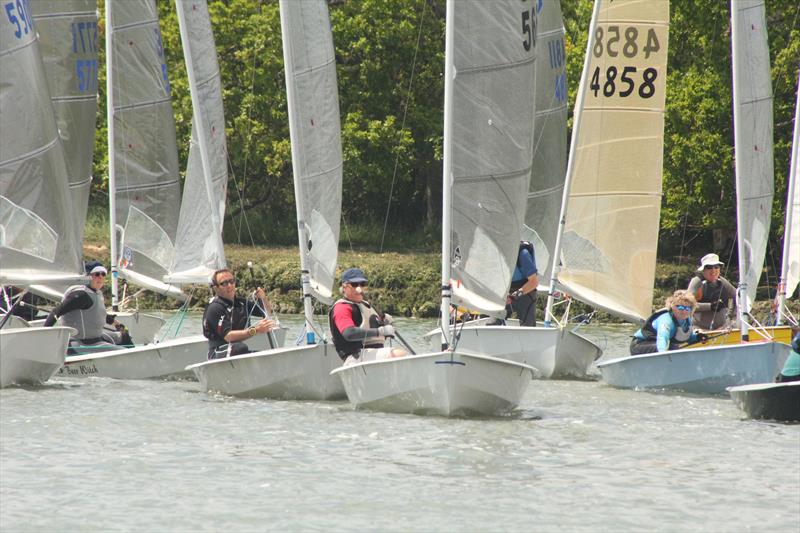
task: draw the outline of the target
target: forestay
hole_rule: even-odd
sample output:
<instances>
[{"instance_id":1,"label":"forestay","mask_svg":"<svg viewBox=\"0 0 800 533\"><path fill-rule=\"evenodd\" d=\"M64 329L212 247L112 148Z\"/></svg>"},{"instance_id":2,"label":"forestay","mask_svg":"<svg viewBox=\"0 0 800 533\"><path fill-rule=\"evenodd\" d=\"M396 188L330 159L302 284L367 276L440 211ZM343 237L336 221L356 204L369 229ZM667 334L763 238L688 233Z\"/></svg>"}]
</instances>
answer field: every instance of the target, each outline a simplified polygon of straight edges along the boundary
<instances>
[{"instance_id":1,"label":"forestay","mask_svg":"<svg viewBox=\"0 0 800 533\"><path fill-rule=\"evenodd\" d=\"M342 188L342 157L338 95L333 42L327 6L324 0L297 2L281 2L281 10L287 90L290 101L289 109L292 141L292 153L301 261L303 268L309 272L309 288L314 297L325 303L331 304L339 238Z\"/></svg>"},{"instance_id":2,"label":"forestay","mask_svg":"<svg viewBox=\"0 0 800 533\"><path fill-rule=\"evenodd\" d=\"M546 272L553 256L566 169L567 153L567 98L566 55L564 41L565 32L559 0L549 0L545 2L538 2L537 47L539 51L536 70L536 114L534 136L534 151L533 166L522 238L534 243L537 267L540 272Z\"/></svg>"},{"instance_id":3,"label":"forestay","mask_svg":"<svg viewBox=\"0 0 800 533\"><path fill-rule=\"evenodd\" d=\"M63 144L72 200L72 208L70 214L70 226L73 231L76 245L74 253L78 262L83 260L82 244L92 178L92 167L97 106L98 80L98 53L97 4L95 0L39 0L29 3L38 33L41 53L58 130Z\"/></svg>"},{"instance_id":4,"label":"forestay","mask_svg":"<svg viewBox=\"0 0 800 533\"><path fill-rule=\"evenodd\" d=\"M111 12L111 76L113 80L113 151L114 213L117 223L123 228L120 257L116 258L123 273L129 272L146 287L145 276L159 281L172 264L180 201L180 189L175 129L167 71L155 0L127 0L123 2L109 2L105 5Z\"/></svg>"},{"instance_id":5,"label":"forestay","mask_svg":"<svg viewBox=\"0 0 800 533\"><path fill-rule=\"evenodd\" d=\"M69 282L82 276L82 265L75 251L79 248L71 219L72 203L63 146L57 128L33 18L26 2L7 3L0 25L0 115L3 121L0 130L0 283L24 285L46 282Z\"/></svg>"},{"instance_id":6,"label":"forestay","mask_svg":"<svg viewBox=\"0 0 800 533\"><path fill-rule=\"evenodd\" d=\"M221 222L224 217L228 175L225 127L220 75L213 32L206 3L189 0L178 0L177 5L187 69L192 71L193 128L175 247L175 253L170 272L165 280L174 283L193 283L208 282L213 271L226 265L221 233ZM199 120L203 124L198 128Z\"/></svg>"},{"instance_id":7,"label":"forestay","mask_svg":"<svg viewBox=\"0 0 800 533\"><path fill-rule=\"evenodd\" d=\"M773 159L773 104L764 2L760 0L731 0L732 25L733 89L736 187L737 193L737 216L740 286L749 300L740 307L746 312L753 300L762 271L768 237L774 188Z\"/></svg>"},{"instance_id":8,"label":"forestay","mask_svg":"<svg viewBox=\"0 0 800 533\"><path fill-rule=\"evenodd\" d=\"M534 2L514 0L488 2L471 0L455 2L454 7L453 36L454 72L452 95L452 161L450 179L452 183L450 246L442 260L451 262L452 302L491 315L504 314L506 295L518 253L519 231L523 224L533 157L537 15Z\"/></svg>"},{"instance_id":9,"label":"forestay","mask_svg":"<svg viewBox=\"0 0 800 533\"><path fill-rule=\"evenodd\" d=\"M587 51L584 75L577 102L584 105L575 112L582 115L579 131L574 133L570 183L566 209L567 213L561 249L562 268L558 276L564 288L585 302L630 320L644 319L651 311L660 212L664 115L669 19L668 0L618 0L601 3L596 9L597 16Z\"/></svg>"}]
</instances>

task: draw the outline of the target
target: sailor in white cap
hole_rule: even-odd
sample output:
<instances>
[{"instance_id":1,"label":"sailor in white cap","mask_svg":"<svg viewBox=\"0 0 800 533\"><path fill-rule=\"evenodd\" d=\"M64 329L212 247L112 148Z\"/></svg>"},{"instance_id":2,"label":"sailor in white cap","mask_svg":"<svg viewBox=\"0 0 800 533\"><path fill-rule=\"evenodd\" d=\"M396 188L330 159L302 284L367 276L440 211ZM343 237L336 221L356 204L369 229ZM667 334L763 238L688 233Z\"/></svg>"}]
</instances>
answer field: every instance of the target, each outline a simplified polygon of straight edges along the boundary
<instances>
[{"instance_id":1,"label":"sailor in white cap","mask_svg":"<svg viewBox=\"0 0 800 533\"><path fill-rule=\"evenodd\" d=\"M44 324L47 327L57 324L74 328L78 333L70 339L69 355L88 353L97 353L103 351L131 347L133 343L126 329L117 321L115 315L107 315L102 290L106 280L107 270L99 261L92 261L85 264L85 273L91 277L88 284L69 287L65 292L62 302L51 311ZM106 325L113 326L116 331L111 331L105 328Z\"/></svg>"},{"instance_id":2,"label":"sailor in white cap","mask_svg":"<svg viewBox=\"0 0 800 533\"><path fill-rule=\"evenodd\" d=\"M721 269L724 264L716 253L709 253L702 257L696 274L691 280L687 289L694 296L698 303L694 316L694 325L699 328L707 330L718 329L730 326L731 318L736 310L736 290L731 283L720 275Z\"/></svg>"}]
</instances>

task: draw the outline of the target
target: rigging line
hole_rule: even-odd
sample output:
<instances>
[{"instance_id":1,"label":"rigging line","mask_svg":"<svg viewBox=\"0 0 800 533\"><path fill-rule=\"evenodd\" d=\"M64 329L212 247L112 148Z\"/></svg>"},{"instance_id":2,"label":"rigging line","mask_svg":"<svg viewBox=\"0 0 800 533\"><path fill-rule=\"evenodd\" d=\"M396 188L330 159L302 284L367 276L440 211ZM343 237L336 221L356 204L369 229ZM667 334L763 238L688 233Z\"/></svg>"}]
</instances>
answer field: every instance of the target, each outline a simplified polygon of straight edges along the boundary
<instances>
[{"instance_id":1,"label":"rigging line","mask_svg":"<svg viewBox=\"0 0 800 533\"><path fill-rule=\"evenodd\" d=\"M230 156L226 149L226 156L235 188L239 201L241 213L241 217L244 221L244 225L246 225L250 241L251 246L255 246L254 240L247 216L246 215L243 197L242 190L239 186ZM238 244L241 244L240 231L239 233ZM239 226L240 230L242 226L240 222Z\"/></svg>"},{"instance_id":2,"label":"rigging line","mask_svg":"<svg viewBox=\"0 0 800 533\"><path fill-rule=\"evenodd\" d=\"M253 60L251 71L250 97L250 105L248 106L247 127L245 134L244 160L243 169L244 178L243 176L242 191L246 186L247 172L247 168L249 160L249 153L251 126L251 118L254 105L253 104L256 65L258 55L254 49ZM243 218L246 225L252 242L252 233L242 204L242 211L239 219ZM243 225L240 221L237 228L237 242L241 245L241 232ZM240 191L239 195L242 196Z\"/></svg>"},{"instance_id":3,"label":"rigging line","mask_svg":"<svg viewBox=\"0 0 800 533\"><path fill-rule=\"evenodd\" d=\"M400 137L402 140L402 135L404 130L409 106L413 96L411 92L414 76L416 63L420 44L425 12L425 0L422 0L422 6L417 38L408 86L406 93L406 98L400 130ZM385 238L390 210L392 201L393 191L395 185L400 155L400 142L398 142L398 148L395 159L393 173L387 205L382 235L380 247L380 252L383 252Z\"/></svg>"}]
</instances>

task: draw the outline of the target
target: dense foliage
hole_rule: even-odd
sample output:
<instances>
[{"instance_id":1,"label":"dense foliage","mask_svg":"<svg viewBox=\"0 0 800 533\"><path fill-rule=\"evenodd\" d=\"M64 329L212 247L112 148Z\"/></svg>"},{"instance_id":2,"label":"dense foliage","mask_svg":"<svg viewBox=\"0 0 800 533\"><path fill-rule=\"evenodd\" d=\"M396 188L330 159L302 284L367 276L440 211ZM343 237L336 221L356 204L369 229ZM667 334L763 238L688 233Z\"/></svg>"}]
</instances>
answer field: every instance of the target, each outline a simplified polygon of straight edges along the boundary
<instances>
[{"instance_id":1,"label":"dense foliage","mask_svg":"<svg viewBox=\"0 0 800 533\"><path fill-rule=\"evenodd\" d=\"M345 168L342 242L380 246L384 222L388 218L387 242L394 248L415 246L435 249L440 202L445 0L329 0L337 61ZM727 1L672 0L660 255L697 255L712 248L727 257L735 234L732 123L730 77L730 21ZM277 0L209 0L222 73L231 169L225 242L295 243L291 160ZM779 261L800 50L799 5L796 0L769 0L767 11L775 103L775 191L772 229L772 262ZM173 2L158 0L172 84L175 115L182 160L186 158L192 113ZM589 0L561 0L567 34L568 71L570 102L574 101L592 5ZM95 198L98 202L106 185L105 105L102 93L95 163Z\"/></svg>"}]
</instances>

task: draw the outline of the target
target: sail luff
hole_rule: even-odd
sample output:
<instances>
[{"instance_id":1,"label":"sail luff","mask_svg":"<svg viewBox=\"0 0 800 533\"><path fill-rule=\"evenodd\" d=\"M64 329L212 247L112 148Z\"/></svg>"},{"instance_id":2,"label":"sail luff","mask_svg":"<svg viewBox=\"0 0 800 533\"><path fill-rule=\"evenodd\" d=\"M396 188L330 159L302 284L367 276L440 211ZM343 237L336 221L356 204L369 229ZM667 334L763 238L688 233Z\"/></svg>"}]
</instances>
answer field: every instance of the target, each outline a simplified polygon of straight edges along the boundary
<instances>
[{"instance_id":1,"label":"sail luff","mask_svg":"<svg viewBox=\"0 0 800 533\"><path fill-rule=\"evenodd\" d=\"M341 211L342 181L342 156L337 79L334 46L327 5L324 0L304 1L306 2L280 1L283 47L298 233L298 242L301 261L301 278L304 294L304 310L309 326L312 318L311 296L327 304L333 303L333 288L338 252Z\"/></svg>"},{"instance_id":2,"label":"sail luff","mask_svg":"<svg viewBox=\"0 0 800 533\"><path fill-rule=\"evenodd\" d=\"M772 136L773 129L771 77L764 2L760 0L731 0L731 30L735 159L737 211L737 244L740 278L737 307L743 339L747 336L747 322L744 318L749 312L762 271L768 237L774 188Z\"/></svg>"},{"instance_id":3,"label":"sail luff","mask_svg":"<svg viewBox=\"0 0 800 533\"><path fill-rule=\"evenodd\" d=\"M297 103L295 92L296 88L293 78L294 67L293 54L290 36L291 28L289 11L291 7L286 0L280 0L279 5L281 20L282 43L286 84L286 94L290 134L290 138L293 169L300 169L299 150L300 143L298 131L297 116L293 111ZM307 247L304 228L304 210L302 198L302 183L298 172L293 172L293 179L295 192L296 217L298 233L298 243L300 258L301 284L302 288L304 317L307 331L313 331L313 306L309 274L307 262Z\"/></svg>"},{"instance_id":4,"label":"sail luff","mask_svg":"<svg viewBox=\"0 0 800 533\"><path fill-rule=\"evenodd\" d=\"M449 174L452 202L450 210L449 233L450 280L453 303L493 316L505 316L506 297L519 250L519 229L523 225L533 160L537 46L537 13L534 1L509 0L488 2L478 1L457 1L454 6L452 104L451 170Z\"/></svg>"},{"instance_id":5,"label":"sail luff","mask_svg":"<svg viewBox=\"0 0 800 533\"><path fill-rule=\"evenodd\" d=\"M588 38L584 58L584 66L578 88L573 116L573 131L570 141L565 178L562 192L561 205L553 253L552 266L547 300L545 308L545 319L544 324L547 328L555 318L552 313L555 297L555 292L561 265L560 257L569 200L570 189L574 175L575 155L577 151L578 132L581 124L586 92L586 86L588 82L592 49L592 39ZM595 0L588 33L590 37L595 34L602 0Z\"/></svg>"},{"instance_id":6,"label":"sail luff","mask_svg":"<svg viewBox=\"0 0 800 533\"><path fill-rule=\"evenodd\" d=\"M798 78L792 149L789 176L787 188L787 199L784 234L784 241L781 272L781 281L779 289L778 324L782 324L785 313L786 299L794 294L800 280L800 187L796 184L800 173L800 74Z\"/></svg>"},{"instance_id":7,"label":"sail luff","mask_svg":"<svg viewBox=\"0 0 800 533\"><path fill-rule=\"evenodd\" d=\"M113 0L105 0L105 36L106 58L106 98L108 173L109 212L109 228L111 279L112 309L117 312L119 305L119 271L118 267L119 259L116 210L116 162L115 141L116 137L114 111L114 67L113 38L114 30L112 10Z\"/></svg>"},{"instance_id":8,"label":"sail luff","mask_svg":"<svg viewBox=\"0 0 800 533\"><path fill-rule=\"evenodd\" d=\"M453 94L454 78L456 74L454 66L454 0L447 0L446 7L445 68L443 123L443 167L442 200L442 234L441 263L441 296L440 317L442 325L442 350L447 349L451 343L448 338L449 328L445 327L449 322L452 293L451 270L452 180L453 140Z\"/></svg>"}]
</instances>

